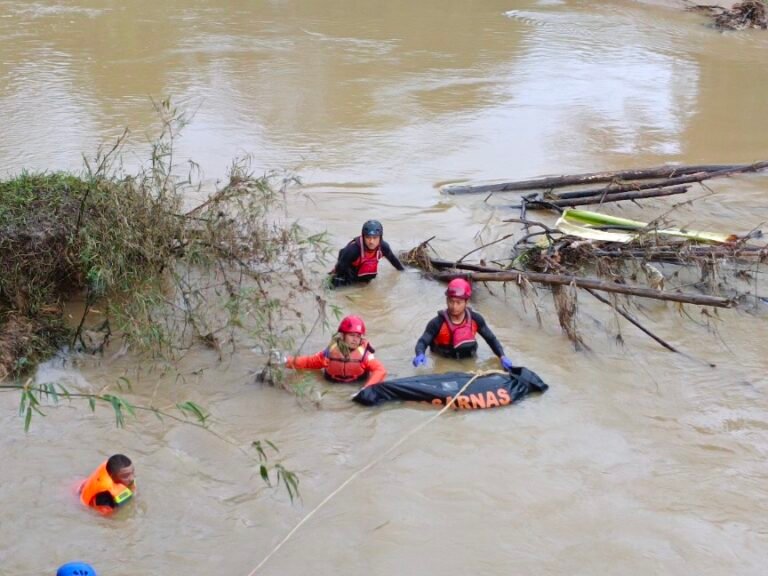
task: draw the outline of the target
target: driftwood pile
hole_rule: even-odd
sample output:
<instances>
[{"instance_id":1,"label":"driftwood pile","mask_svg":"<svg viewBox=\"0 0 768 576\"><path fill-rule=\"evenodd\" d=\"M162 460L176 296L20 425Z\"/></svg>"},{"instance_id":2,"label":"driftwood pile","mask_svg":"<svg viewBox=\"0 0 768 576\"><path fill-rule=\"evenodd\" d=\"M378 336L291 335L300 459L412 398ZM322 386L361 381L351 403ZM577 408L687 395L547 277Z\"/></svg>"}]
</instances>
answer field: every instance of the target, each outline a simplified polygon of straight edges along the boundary
<instances>
[{"instance_id":1,"label":"driftwood pile","mask_svg":"<svg viewBox=\"0 0 768 576\"><path fill-rule=\"evenodd\" d=\"M524 196L520 216L504 222L521 224L523 228L469 252L455 261L441 259L431 252L430 239L402 255L404 262L421 268L436 279L446 281L460 276L476 282L514 283L525 294L536 284L550 287L561 328L579 346L587 347L577 328L576 296L579 289L587 292L669 350L679 351L643 326L630 311L629 301L619 296L631 296L717 308L727 308L748 300L759 305L768 301L753 292L757 275L765 273L764 265L768 263L768 244L761 243L762 233L756 229L741 235L690 231L670 227L660 219L646 224L590 212L569 210L572 202L597 203L627 198L627 194L651 193L657 196L679 193L679 188L714 177L768 169L768 161L752 164L664 167L550 177L496 184L449 186L442 190L449 194L486 193L540 189L546 190ZM496 263L469 263L465 259L485 247L516 238L509 259ZM549 208L563 213L555 226L528 219L525 208ZM586 184L592 189L554 193L553 189ZM586 224L566 226L569 215L579 213ZM589 222L591 218L626 222L602 226Z\"/></svg>"},{"instance_id":2,"label":"driftwood pile","mask_svg":"<svg viewBox=\"0 0 768 576\"><path fill-rule=\"evenodd\" d=\"M715 27L722 30L743 30L752 28L763 29L768 28L768 6L764 0L744 0L744 1L733 5L730 9L715 5L702 5L696 4L690 7L689 10L703 12L712 17Z\"/></svg>"}]
</instances>

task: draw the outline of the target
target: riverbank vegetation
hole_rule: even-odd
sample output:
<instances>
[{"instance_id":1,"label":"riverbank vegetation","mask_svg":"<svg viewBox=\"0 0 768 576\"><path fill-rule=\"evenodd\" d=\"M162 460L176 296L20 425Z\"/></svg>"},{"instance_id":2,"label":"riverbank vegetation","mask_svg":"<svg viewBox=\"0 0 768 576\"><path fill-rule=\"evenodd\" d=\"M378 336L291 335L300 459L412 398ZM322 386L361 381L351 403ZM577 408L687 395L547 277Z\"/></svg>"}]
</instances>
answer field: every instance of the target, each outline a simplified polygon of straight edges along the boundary
<instances>
[{"instance_id":1,"label":"riverbank vegetation","mask_svg":"<svg viewBox=\"0 0 768 576\"><path fill-rule=\"evenodd\" d=\"M298 478L281 464L270 461L278 449L267 440L254 440L248 449L212 429L206 409L188 400L160 409L143 397L128 399L131 384L124 376L98 391L84 389L70 390L59 384L19 378L56 352L103 352L112 340L171 369L188 351L203 348L215 350L220 359L243 344L262 351L266 366L260 378L274 384L283 381L275 350L289 349L297 336L306 332L304 315L315 306L314 325L324 320L325 302L320 291L308 282L308 273L316 263L324 263L329 248L323 234L311 235L287 217L286 207L290 186L298 180L289 174L254 174L248 158L233 161L225 180L206 196L195 164L188 163L182 175L176 163L175 141L189 118L166 100L156 105L162 131L151 147L148 163L131 174L123 169L122 152L130 137L127 131L83 167L82 173L24 172L0 182L0 391L20 393L19 411L27 430L34 414L45 415L45 406L65 401L110 406L118 427L143 412L200 426L239 449L254 461L265 483L283 485L292 499L298 495Z\"/></svg>"},{"instance_id":2,"label":"riverbank vegetation","mask_svg":"<svg viewBox=\"0 0 768 576\"><path fill-rule=\"evenodd\" d=\"M188 198L201 197L201 184L193 180L195 165L183 178L174 173L174 139L188 119L167 101L157 106L162 118L162 133L152 147L150 163L133 175L122 172L120 152L129 135L123 134L109 151L99 153L94 162L87 162L83 173L23 173L0 183L0 375L19 375L63 345L87 349L102 349L107 338L117 336L147 354L172 358L199 344L223 352L236 349L238 331L267 353L301 332L303 317L296 300L302 296L319 297L307 281L306 268L323 259L328 248L322 235L307 235L299 225L284 218L283 205L292 177L254 174L247 158L233 162L226 181L197 205L188 207ZM82 315L75 323L65 321L64 306L73 300L82 301Z\"/></svg>"}]
</instances>

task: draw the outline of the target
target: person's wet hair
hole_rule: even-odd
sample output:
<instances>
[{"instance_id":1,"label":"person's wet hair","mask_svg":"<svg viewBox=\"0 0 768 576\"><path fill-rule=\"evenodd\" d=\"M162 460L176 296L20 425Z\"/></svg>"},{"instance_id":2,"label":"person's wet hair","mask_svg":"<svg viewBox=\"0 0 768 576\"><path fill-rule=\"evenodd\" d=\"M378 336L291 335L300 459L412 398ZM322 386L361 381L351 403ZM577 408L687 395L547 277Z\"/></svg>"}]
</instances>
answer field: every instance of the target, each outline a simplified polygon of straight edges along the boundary
<instances>
[{"instance_id":1,"label":"person's wet hair","mask_svg":"<svg viewBox=\"0 0 768 576\"><path fill-rule=\"evenodd\" d=\"M107 472L112 476L121 470L128 467L132 465L132 461L126 456L122 454L115 454L108 459L106 467Z\"/></svg>"}]
</instances>

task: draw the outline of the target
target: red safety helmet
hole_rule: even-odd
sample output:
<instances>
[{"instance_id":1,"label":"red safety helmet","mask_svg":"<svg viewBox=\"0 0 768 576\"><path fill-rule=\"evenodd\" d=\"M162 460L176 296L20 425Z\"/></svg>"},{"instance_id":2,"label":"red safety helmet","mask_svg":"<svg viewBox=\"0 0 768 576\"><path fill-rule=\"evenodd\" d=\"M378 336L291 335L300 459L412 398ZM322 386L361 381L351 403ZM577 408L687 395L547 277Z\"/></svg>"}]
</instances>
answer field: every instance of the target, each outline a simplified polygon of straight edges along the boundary
<instances>
[{"instance_id":1,"label":"red safety helmet","mask_svg":"<svg viewBox=\"0 0 768 576\"><path fill-rule=\"evenodd\" d=\"M455 278L449 282L448 286L445 292L446 296L467 300L471 297L472 289L470 283L466 280L461 278Z\"/></svg>"},{"instance_id":2,"label":"red safety helmet","mask_svg":"<svg viewBox=\"0 0 768 576\"><path fill-rule=\"evenodd\" d=\"M341 333L354 333L363 335L367 332L363 321L359 316L351 315L342 319L340 323L337 331Z\"/></svg>"}]
</instances>

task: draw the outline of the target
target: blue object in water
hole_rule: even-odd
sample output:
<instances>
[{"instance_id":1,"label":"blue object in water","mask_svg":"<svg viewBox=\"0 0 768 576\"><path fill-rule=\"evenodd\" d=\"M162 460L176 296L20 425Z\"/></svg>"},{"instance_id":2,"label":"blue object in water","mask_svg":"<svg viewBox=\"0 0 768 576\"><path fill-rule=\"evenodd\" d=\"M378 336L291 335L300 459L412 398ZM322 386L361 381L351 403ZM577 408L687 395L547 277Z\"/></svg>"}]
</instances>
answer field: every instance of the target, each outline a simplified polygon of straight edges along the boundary
<instances>
[{"instance_id":1,"label":"blue object in water","mask_svg":"<svg viewBox=\"0 0 768 576\"><path fill-rule=\"evenodd\" d=\"M89 564L81 562L70 562L58 568L56 576L97 576L95 569Z\"/></svg>"}]
</instances>

